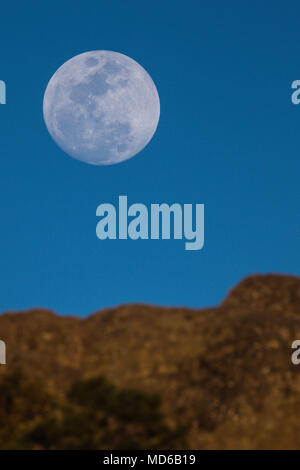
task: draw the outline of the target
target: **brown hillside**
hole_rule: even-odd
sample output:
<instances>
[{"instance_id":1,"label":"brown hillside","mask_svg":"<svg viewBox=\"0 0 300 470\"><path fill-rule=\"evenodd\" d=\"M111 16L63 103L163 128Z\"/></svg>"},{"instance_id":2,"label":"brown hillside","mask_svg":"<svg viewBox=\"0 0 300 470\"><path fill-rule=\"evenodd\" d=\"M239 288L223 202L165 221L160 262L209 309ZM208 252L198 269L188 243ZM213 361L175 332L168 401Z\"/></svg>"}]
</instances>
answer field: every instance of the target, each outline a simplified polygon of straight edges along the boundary
<instances>
[{"instance_id":1,"label":"brown hillside","mask_svg":"<svg viewBox=\"0 0 300 470\"><path fill-rule=\"evenodd\" d=\"M292 276L258 275L247 278L232 290L220 306L212 309L194 310L179 308L163 308L141 305L127 305L98 312L85 319L58 316L51 312L37 309L22 313L7 313L0 316L0 338L7 344L7 366L0 366L0 378L3 382L13 370L21 369L24 375L44 387L53 396L61 397L75 380L101 376L117 387L129 388L162 396L162 410L169 428L183 427L187 429L186 448L300 448L300 366L291 365L291 343L300 337L300 279Z\"/></svg>"}]
</instances>

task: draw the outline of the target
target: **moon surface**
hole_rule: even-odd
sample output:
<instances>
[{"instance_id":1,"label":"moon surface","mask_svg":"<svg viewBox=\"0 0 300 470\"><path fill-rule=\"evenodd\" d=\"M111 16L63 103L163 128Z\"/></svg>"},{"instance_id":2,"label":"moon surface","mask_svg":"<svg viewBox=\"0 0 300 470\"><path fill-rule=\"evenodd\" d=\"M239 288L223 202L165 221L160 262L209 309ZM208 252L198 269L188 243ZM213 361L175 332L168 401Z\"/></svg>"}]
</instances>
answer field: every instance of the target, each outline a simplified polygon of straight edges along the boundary
<instances>
[{"instance_id":1,"label":"moon surface","mask_svg":"<svg viewBox=\"0 0 300 470\"><path fill-rule=\"evenodd\" d=\"M93 165L109 165L119 163L132 157L138 153L148 144L155 132L158 124L160 113L160 104L158 92L152 79L142 66L127 56L113 51L91 51L76 56L64 63L51 78L45 92L43 104L44 119L50 134L59 147L74 158Z\"/></svg>"}]
</instances>

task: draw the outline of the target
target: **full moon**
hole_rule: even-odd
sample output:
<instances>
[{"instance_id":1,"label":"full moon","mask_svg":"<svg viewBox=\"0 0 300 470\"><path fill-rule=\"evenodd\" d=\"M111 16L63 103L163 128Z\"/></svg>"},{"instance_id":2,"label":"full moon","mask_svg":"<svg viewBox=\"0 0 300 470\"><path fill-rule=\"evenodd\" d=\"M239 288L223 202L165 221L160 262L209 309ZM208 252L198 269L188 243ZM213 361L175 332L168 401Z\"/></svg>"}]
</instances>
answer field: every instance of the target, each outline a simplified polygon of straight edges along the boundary
<instances>
[{"instance_id":1,"label":"full moon","mask_svg":"<svg viewBox=\"0 0 300 470\"><path fill-rule=\"evenodd\" d=\"M125 55L110 51L91 51L75 56L63 64L55 73L50 80L45 92L43 104L44 119L50 134L59 147L74 158L93 165L109 165L119 163L132 157L138 153L148 144L155 132L158 124L160 113L160 103L158 93L154 83L145 69L132 59Z\"/></svg>"}]
</instances>

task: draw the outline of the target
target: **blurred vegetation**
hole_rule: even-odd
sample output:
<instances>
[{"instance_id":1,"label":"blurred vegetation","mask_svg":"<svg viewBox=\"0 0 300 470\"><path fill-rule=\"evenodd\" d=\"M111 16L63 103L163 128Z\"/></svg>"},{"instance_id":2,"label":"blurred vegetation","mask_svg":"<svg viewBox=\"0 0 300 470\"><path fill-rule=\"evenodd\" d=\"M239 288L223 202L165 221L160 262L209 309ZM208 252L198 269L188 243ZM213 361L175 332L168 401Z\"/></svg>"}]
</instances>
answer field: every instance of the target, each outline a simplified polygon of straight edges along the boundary
<instances>
[{"instance_id":1,"label":"blurred vegetation","mask_svg":"<svg viewBox=\"0 0 300 470\"><path fill-rule=\"evenodd\" d=\"M143 449L162 449L173 448L185 444L185 428L171 429L166 423L161 411L161 401L158 395L142 393L133 389L123 388L118 388L102 377L78 381L73 384L63 399L58 400L45 392L39 384L31 382L19 372L6 376L0 385L0 449Z\"/></svg>"}]
</instances>

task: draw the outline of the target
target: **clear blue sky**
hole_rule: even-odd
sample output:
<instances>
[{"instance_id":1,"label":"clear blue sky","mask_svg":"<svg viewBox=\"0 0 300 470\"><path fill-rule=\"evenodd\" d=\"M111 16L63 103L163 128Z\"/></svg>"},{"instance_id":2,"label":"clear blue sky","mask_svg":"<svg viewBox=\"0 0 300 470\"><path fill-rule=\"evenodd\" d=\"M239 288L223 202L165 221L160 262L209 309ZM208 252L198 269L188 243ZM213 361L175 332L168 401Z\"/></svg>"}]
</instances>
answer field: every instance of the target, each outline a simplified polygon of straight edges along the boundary
<instances>
[{"instance_id":1,"label":"clear blue sky","mask_svg":"<svg viewBox=\"0 0 300 470\"><path fill-rule=\"evenodd\" d=\"M195 1L70 1L54 0L50 2L6 2L1 6L0 53L0 78L7 83L7 105L0 106L0 212L1 216L0 249L1 276L0 291L0 311L28 308L38 306L50 308L62 314L85 315L104 307L130 302L143 302L164 305L203 307L218 304L230 288L248 274L273 272L299 274L299 240L300 107L291 103L291 82L300 78L300 2L222 1L209 2ZM112 50L128 55L145 67L156 84L161 99L161 116L158 129L152 141L139 155L124 163L107 167L94 167L74 160L62 152L51 139L43 122L42 103L45 87L56 69L75 54L96 49ZM127 194L130 203L205 203L205 248L200 251L184 251L184 241L101 241L96 238L96 207L103 202L117 203L117 196Z\"/></svg>"}]
</instances>

